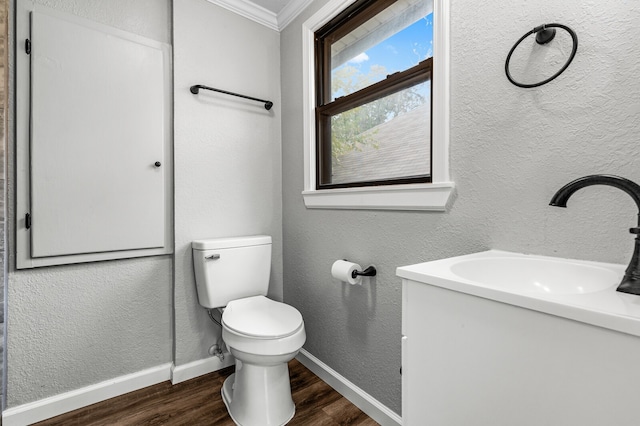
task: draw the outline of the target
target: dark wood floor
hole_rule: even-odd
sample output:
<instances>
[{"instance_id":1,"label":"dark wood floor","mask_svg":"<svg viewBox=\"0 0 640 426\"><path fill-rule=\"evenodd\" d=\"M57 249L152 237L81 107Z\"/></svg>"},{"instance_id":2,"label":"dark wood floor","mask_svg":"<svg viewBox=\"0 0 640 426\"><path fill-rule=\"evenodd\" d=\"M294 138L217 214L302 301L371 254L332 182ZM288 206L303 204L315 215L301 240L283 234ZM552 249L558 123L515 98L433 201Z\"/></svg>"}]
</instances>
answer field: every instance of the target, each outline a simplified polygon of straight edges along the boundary
<instances>
[{"instance_id":1,"label":"dark wood floor","mask_svg":"<svg viewBox=\"0 0 640 426\"><path fill-rule=\"evenodd\" d=\"M228 415L220 394L220 390L224 379L234 371L234 366L175 385L165 382L117 397L38 423L39 426L106 425L187 425L191 426L208 425L234 426L233 422ZM293 399L296 406L296 413L289 425L320 426L348 425L369 426L378 424L325 383L296 360L292 360L289 365Z\"/></svg>"}]
</instances>

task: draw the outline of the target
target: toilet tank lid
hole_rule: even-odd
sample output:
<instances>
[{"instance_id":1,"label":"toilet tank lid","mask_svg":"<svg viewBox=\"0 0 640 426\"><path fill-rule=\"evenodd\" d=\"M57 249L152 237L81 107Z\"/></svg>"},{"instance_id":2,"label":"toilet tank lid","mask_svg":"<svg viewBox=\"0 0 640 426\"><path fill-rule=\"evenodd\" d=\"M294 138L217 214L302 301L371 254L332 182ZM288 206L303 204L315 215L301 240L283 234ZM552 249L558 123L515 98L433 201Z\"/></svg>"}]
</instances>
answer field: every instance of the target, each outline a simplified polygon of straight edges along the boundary
<instances>
[{"instance_id":1,"label":"toilet tank lid","mask_svg":"<svg viewBox=\"0 0 640 426\"><path fill-rule=\"evenodd\" d=\"M272 243L272 239L271 236L265 235L257 235L255 236L232 237L197 240L192 242L192 248L199 250L210 250L241 247L263 245Z\"/></svg>"}]
</instances>

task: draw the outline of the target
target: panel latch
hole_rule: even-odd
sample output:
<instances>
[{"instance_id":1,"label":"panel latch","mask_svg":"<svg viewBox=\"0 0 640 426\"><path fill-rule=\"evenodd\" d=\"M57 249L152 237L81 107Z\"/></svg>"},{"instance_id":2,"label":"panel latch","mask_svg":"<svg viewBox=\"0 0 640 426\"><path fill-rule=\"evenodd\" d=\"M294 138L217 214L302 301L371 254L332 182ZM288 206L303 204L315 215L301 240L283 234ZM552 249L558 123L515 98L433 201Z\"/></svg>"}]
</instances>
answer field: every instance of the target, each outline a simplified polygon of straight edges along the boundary
<instances>
[{"instance_id":1,"label":"panel latch","mask_svg":"<svg viewBox=\"0 0 640 426\"><path fill-rule=\"evenodd\" d=\"M30 213L26 213L25 216L25 225L26 229L30 229L31 227L31 217Z\"/></svg>"}]
</instances>

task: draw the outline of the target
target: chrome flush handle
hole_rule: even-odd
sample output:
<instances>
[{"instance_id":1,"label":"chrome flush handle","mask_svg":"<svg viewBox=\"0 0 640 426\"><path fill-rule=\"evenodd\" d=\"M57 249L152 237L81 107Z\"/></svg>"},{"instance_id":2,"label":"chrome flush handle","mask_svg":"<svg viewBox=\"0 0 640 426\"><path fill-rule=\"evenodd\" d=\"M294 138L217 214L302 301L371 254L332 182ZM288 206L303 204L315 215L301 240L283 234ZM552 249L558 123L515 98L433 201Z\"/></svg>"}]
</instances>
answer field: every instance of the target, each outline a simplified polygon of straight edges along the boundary
<instances>
[{"instance_id":1,"label":"chrome flush handle","mask_svg":"<svg viewBox=\"0 0 640 426\"><path fill-rule=\"evenodd\" d=\"M211 260L216 260L220 259L220 254L212 254L204 257L206 258L204 259Z\"/></svg>"}]
</instances>

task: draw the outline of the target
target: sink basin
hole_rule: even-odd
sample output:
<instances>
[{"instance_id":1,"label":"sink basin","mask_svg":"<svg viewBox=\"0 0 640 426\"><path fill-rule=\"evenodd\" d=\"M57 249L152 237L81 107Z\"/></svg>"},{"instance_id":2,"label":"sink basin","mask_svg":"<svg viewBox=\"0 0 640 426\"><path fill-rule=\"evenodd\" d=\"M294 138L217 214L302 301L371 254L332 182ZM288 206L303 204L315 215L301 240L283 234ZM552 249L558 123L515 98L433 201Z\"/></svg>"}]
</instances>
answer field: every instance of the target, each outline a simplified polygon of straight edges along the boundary
<instances>
[{"instance_id":1,"label":"sink basin","mask_svg":"<svg viewBox=\"0 0 640 426\"><path fill-rule=\"evenodd\" d=\"M559 294L582 294L600 291L617 285L620 279L617 273L609 269L593 265L565 260L559 260L537 257L515 257L505 256L490 258L461 260L451 265L450 269L452 273L463 279L476 282L491 287L530 293Z\"/></svg>"},{"instance_id":2,"label":"sink basin","mask_svg":"<svg viewBox=\"0 0 640 426\"><path fill-rule=\"evenodd\" d=\"M395 273L406 282L414 282L438 289L434 294L447 298L457 294L464 294L490 301L494 301L629 334L640 337L640 296L617 292L616 289L624 273L625 265L515 253L498 250L481 252L411 265L398 267ZM410 299L414 296L407 291L403 297ZM464 323L466 317L462 314L460 324Z\"/></svg>"}]
</instances>

